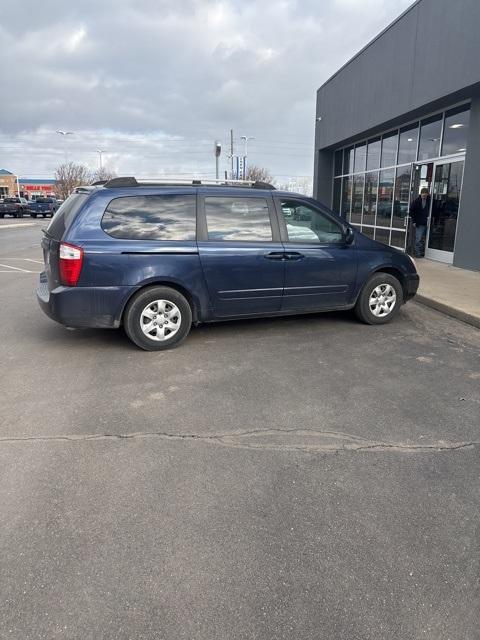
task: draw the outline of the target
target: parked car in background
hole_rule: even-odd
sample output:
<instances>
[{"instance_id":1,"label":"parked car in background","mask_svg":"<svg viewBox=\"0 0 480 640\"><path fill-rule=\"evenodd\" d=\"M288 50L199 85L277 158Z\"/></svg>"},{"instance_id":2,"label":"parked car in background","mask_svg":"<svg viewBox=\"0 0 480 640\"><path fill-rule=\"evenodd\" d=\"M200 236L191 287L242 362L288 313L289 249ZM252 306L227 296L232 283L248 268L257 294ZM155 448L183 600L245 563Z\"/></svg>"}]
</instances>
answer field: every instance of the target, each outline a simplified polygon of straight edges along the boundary
<instances>
[{"instance_id":1,"label":"parked car in background","mask_svg":"<svg viewBox=\"0 0 480 640\"><path fill-rule=\"evenodd\" d=\"M4 218L5 215L10 215L17 218L22 218L24 214L28 212L28 201L23 197L6 197L0 204L0 218Z\"/></svg>"},{"instance_id":2,"label":"parked car in background","mask_svg":"<svg viewBox=\"0 0 480 640\"><path fill-rule=\"evenodd\" d=\"M144 350L160 350L175 346L188 335L192 324L221 320L352 309L361 320L370 324L383 324L393 319L403 303L415 296L419 280L414 261L401 251L369 239L316 200L294 193L279 191L263 183L209 185L196 180L189 183L140 183L134 178L114 178L102 186L79 187L62 205L44 232L42 243L45 269L39 276L37 298L43 311L56 321L71 327L124 328L130 339Z\"/></svg>"},{"instance_id":3,"label":"parked car in background","mask_svg":"<svg viewBox=\"0 0 480 640\"><path fill-rule=\"evenodd\" d=\"M47 216L53 216L59 205L58 204L55 198L49 197L38 197L33 201L29 202L29 208L30 216L34 218L38 216L46 217Z\"/></svg>"}]
</instances>

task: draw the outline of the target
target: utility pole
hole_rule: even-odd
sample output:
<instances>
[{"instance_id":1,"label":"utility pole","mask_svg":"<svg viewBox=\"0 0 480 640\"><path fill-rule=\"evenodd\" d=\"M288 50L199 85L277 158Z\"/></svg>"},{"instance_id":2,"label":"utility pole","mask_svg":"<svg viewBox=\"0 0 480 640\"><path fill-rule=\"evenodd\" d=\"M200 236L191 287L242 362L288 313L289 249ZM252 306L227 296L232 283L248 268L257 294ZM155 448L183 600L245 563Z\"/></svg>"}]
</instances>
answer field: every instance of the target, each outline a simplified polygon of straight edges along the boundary
<instances>
[{"instance_id":1,"label":"utility pole","mask_svg":"<svg viewBox=\"0 0 480 640\"><path fill-rule=\"evenodd\" d=\"M230 148L231 168L231 179L233 179L234 175L234 136L233 129L231 129L230 132Z\"/></svg>"}]
</instances>

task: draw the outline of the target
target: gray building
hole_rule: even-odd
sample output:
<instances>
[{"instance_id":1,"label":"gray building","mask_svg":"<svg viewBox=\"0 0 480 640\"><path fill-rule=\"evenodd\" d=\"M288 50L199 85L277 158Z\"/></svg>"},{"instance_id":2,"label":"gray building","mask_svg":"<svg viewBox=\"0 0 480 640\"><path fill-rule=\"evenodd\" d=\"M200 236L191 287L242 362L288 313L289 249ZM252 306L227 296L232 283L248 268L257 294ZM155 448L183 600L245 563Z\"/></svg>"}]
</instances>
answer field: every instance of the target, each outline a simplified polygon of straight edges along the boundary
<instances>
[{"instance_id":1,"label":"gray building","mask_svg":"<svg viewBox=\"0 0 480 640\"><path fill-rule=\"evenodd\" d=\"M329 205L369 237L400 248L406 248L409 204L426 185L432 195L425 257L480 271L480 0L418 0L325 83L317 92L315 154L314 196Z\"/></svg>"}]
</instances>

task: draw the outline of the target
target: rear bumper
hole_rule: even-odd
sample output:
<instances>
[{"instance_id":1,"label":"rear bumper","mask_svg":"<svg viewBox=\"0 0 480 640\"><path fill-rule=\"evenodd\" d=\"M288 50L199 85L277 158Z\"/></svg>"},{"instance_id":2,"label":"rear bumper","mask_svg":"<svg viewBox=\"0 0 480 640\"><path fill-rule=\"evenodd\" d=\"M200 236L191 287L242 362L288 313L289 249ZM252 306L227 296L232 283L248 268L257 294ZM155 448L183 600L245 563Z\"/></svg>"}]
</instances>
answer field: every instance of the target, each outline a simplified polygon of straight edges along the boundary
<instances>
[{"instance_id":1,"label":"rear bumper","mask_svg":"<svg viewBox=\"0 0 480 640\"><path fill-rule=\"evenodd\" d=\"M415 274L408 274L405 278L405 303L409 300L414 297L417 292L419 285L420 280L419 276L416 272Z\"/></svg>"},{"instance_id":2,"label":"rear bumper","mask_svg":"<svg viewBox=\"0 0 480 640\"><path fill-rule=\"evenodd\" d=\"M41 272L36 291L37 299L41 308L47 316L61 324L72 327L105 328L116 328L120 326L122 313L126 302L135 289L131 287L68 287L60 286L49 292L46 274Z\"/></svg>"}]
</instances>

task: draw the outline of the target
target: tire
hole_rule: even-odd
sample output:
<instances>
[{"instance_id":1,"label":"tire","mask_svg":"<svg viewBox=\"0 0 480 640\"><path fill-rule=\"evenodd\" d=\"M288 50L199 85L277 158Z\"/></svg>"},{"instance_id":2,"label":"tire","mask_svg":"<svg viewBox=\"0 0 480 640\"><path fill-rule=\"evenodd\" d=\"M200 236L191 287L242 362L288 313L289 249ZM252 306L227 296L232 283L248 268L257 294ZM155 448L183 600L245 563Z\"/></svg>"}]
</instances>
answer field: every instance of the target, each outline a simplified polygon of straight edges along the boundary
<instances>
[{"instance_id":1,"label":"tire","mask_svg":"<svg viewBox=\"0 0 480 640\"><path fill-rule=\"evenodd\" d=\"M185 339L189 333L192 321L192 311L190 305L183 295L177 291L168 287L154 286L141 291L132 298L126 308L124 316L124 328L127 335L137 346L147 351L158 351L173 348ZM147 327L151 327L150 332Z\"/></svg>"},{"instance_id":2,"label":"tire","mask_svg":"<svg viewBox=\"0 0 480 640\"><path fill-rule=\"evenodd\" d=\"M37 214L35 213L30 213L30 216L35 219L37 218Z\"/></svg>"},{"instance_id":3,"label":"tire","mask_svg":"<svg viewBox=\"0 0 480 640\"><path fill-rule=\"evenodd\" d=\"M391 321L397 314L403 302L403 289L398 279L390 274L379 272L371 276L361 291L354 310L357 317L364 323L372 325L377 324L384 324Z\"/></svg>"}]
</instances>

